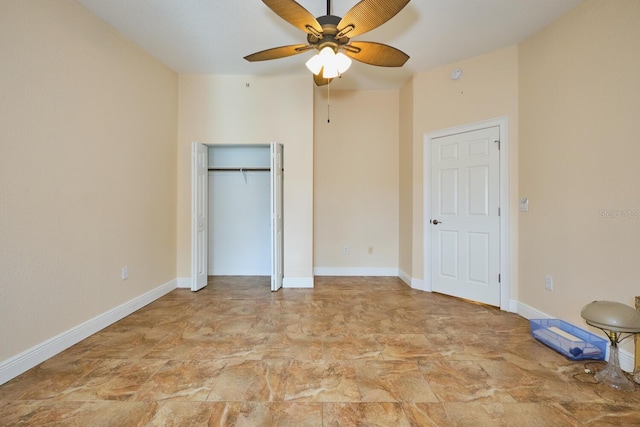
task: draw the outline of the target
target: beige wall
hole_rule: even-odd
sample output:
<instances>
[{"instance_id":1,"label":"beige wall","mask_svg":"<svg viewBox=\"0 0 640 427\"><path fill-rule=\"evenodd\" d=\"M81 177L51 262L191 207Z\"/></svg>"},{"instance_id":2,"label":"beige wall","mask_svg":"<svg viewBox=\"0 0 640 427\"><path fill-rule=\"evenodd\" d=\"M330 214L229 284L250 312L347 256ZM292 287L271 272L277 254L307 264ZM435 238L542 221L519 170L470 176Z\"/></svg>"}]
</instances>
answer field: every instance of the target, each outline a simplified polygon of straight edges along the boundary
<instances>
[{"instance_id":1,"label":"beige wall","mask_svg":"<svg viewBox=\"0 0 640 427\"><path fill-rule=\"evenodd\" d=\"M517 207L518 99L518 47L511 47L415 75L412 82L413 88L413 136L412 159L413 174L412 181L412 207L407 201L400 207L405 211L412 209L412 229L411 276L415 279L424 279L423 240L423 222L428 219L423 213L423 153L424 137L427 133L475 122L501 117L509 117L509 167L511 187L510 195L511 229L511 299L517 298ZM461 68L464 75L456 82L450 78L450 71L457 67ZM400 246L404 247L406 242L401 241Z\"/></svg>"},{"instance_id":2,"label":"beige wall","mask_svg":"<svg viewBox=\"0 0 640 427\"><path fill-rule=\"evenodd\" d=\"M520 214L520 301L549 315L584 325L579 313L586 303L600 299L617 301L634 306L634 296L640 295L640 201L638 161L640 154L640 0L588 0L520 45L520 196L530 198L530 212ZM546 291L544 281L546 274L554 278L554 292Z\"/></svg>"},{"instance_id":3,"label":"beige wall","mask_svg":"<svg viewBox=\"0 0 640 427\"><path fill-rule=\"evenodd\" d=\"M189 279L191 274L191 146L194 141L209 144L267 144L272 141L284 144L284 267L285 283L312 282L313 277L313 83L310 76L275 76L267 77L245 76L181 75L179 79L178 194L178 252L177 261L178 277Z\"/></svg>"},{"instance_id":4,"label":"beige wall","mask_svg":"<svg viewBox=\"0 0 640 427\"><path fill-rule=\"evenodd\" d=\"M176 181L177 75L151 57L71 0L0 1L0 194L0 361L10 357L175 279ZM122 282L120 275L122 266L129 266L129 279Z\"/></svg>"},{"instance_id":5,"label":"beige wall","mask_svg":"<svg viewBox=\"0 0 640 427\"><path fill-rule=\"evenodd\" d=\"M331 274L396 275L398 266L398 168L399 100L397 91L330 91L330 122L328 123L328 103L326 87L315 90L314 193L314 266L319 274L326 273ZM343 246L349 246L349 254L343 254ZM368 247L373 247L373 254L368 253Z\"/></svg>"},{"instance_id":6,"label":"beige wall","mask_svg":"<svg viewBox=\"0 0 640 427\"><path fill-rule=\"evenodd\" d=\"M412 228L413 208L413 128L414 124L413 119L414 115L413 106L413 79L410 79L399 91L400 104L399 106L400 122L399 145L399 247L398 258L400 277L410 284L413 267L413 232Z\"/></svg>"}]
</instances>

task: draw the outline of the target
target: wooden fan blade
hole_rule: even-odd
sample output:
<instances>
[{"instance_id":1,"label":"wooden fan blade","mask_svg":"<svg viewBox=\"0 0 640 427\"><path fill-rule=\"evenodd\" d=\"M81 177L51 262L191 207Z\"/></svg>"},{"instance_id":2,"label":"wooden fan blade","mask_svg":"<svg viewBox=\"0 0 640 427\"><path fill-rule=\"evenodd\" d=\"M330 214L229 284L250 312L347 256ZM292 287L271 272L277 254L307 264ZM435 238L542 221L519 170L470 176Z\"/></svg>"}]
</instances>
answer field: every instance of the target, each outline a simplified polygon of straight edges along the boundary
<instances>
[{"instance_id":1,"label":"wooden fan blade","mask_svg":"<svg viewBox=\"0 0 640 427\"><path fill-rule=\"evenodd\" d=\"M311 31L307 28L310 27L316 31L316 34L322 34L322 27L318 22L316 18L302 6L294 0L263 0L264 3L275 13L290 24L303 31L308 33Z\"/></svg>"},{"instance_id":2,"label":"wooden fan blade","mask_svg":"<svg viewBox=\"0 0 640 427\"><path fill-rule=\"evenodd\" d=\"M317 75L313 75L314 81L317 86L321 86L329 84L330 81L334 79L327 79L322 77L322 72L321 72Z\"/></svg>"},{"instance_id":3,"label":"wooden fan blade","mask_svg":"<svg viewBox=\"0 0 640 427\"><path fill-rule=\"evenodd\" d=\"M294 45L290 45L273 48L257 52L244 57L248 61L252 62L277 59L281 58L295 55L306 51L314 48L314 46L302 44L298 44Z\"/></svg>"},{"instance_id":4,"label":"wooden fan blade","mask_svg":"<svg viewBox=\"0 0 640 427\"><path fill-rule=\"evenodd\" d=\"M352 41L343 51L343 53L353 59L371 65L389 67L402 67L410 57L400 50L384 44L374 42L360 41L362 42Z\"/></svg>"},{"instance_id":5,"label":"wooden fan blade","mask_svg":"<svg viewBox=\"0 0 640 427\"><path fill-rule=\"evenodd\" d=\"M362 0L348 11L339 23L337 27L339 32L338 37L345 36L351 38L369 31L383 24L389 20L404 8L408 4L410 0Z\"/></svg>"}]
</instances>

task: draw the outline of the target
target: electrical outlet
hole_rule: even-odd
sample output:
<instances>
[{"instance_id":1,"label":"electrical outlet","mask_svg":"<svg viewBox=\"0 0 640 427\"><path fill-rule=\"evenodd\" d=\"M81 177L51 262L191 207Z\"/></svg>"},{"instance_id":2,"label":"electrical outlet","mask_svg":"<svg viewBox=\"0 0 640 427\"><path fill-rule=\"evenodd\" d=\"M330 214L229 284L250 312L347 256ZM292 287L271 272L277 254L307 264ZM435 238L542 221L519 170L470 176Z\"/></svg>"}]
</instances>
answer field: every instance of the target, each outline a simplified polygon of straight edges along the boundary
<instances>
[{"instance_id":1,"label":"electrical outlet","mask_svg":"<svg viewBox=\"0 0 640 427\"><path fill-rule=\"evenodd\" d=\"M553 277L551 276L545 276L545 286L546 290L551 291L553 291Z\"/></svg>"},{"instance_id":2,"label":"electrical outlet","mask_svg":"<svg viewBox=\"0 0 640 427\"><path fill-rule=\"evenodd\" d=\"M348 246L344 246L343 249L343 254L349 254L349 250L350 251Z\"/></svg>"},{"instance_id":3,"label":"electrical outlet","mask_svg":"<svg viewBox=\"0 0 640 427\"><path fill-rule=\"evenodd\" d=\"M369 246L368 249L368 254L371 254L369 255L373 254L373 250L374 250L373 246Z\"/></svg>"},{"instance_id":4,"label":"electrical outlet","mask_svg":"<svg viewBox=\"0 0 640 427\"><path fill-rule=\"evenodd\" d=\"M123 280L127 280L128 278L128 267L126 266L124 267L122 267L121 274L121 279Z\"/></svg>"}]
</instances>

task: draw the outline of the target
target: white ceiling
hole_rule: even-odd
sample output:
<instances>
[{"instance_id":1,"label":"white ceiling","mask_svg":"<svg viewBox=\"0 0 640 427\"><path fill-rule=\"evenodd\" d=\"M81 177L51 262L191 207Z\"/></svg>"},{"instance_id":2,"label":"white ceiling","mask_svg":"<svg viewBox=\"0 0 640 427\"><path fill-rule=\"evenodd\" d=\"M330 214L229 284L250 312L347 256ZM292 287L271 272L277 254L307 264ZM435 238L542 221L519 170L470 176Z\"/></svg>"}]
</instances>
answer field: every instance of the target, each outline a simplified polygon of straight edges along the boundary
<instances>
[{"instance_id":1,"label":"white ceiling","mask_svg":"<svg viewBox=\"0 0 640 427\"><path fill-rule=\"evenodd\" d=\"M303 64L312 52L270 61L249 63L242 58L254 52L283 45L306 43L306 35L280 18L259 0L75 0L178 73L191 74L310 74ZM343 77L331 84L337 89L397 89L413 74L517 44L547 25L583 0L412 0L398 15L378 28L354 38L359 41L372 41L387 44L402 50L411 57L402 68L377 67L355 62ZM326 15L326 0L297 0L300 4L315 16ZM333 0L332 15L343 16L358 0Z\"/></svg>"}]
</instances>

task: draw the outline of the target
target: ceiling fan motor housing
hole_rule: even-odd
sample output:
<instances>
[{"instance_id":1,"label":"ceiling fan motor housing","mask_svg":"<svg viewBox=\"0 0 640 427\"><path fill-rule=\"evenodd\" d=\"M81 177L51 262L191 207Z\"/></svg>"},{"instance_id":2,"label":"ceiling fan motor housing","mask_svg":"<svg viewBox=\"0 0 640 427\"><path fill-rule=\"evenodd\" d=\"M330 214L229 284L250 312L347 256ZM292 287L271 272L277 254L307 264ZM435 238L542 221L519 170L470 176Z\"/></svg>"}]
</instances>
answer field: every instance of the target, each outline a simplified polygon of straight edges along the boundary
<instances>
[{"instance_id":1,"label":"ceiling fan motor housing","mask_svg":"<svg viewBox=\"0 0 640 427\"><path fill-rule=\"evenodd\" d=\"M310 32L307 37L308 43L315 46L318 50L322 50L325 47L329 46L336 52L348 43L350 39L347 37L336 38L338 31L337 25L339 24L342 18L334 15L326 15L317 18L318 23L321 25L322 29L321 37Z\"/></svg>"}]
</instances>

